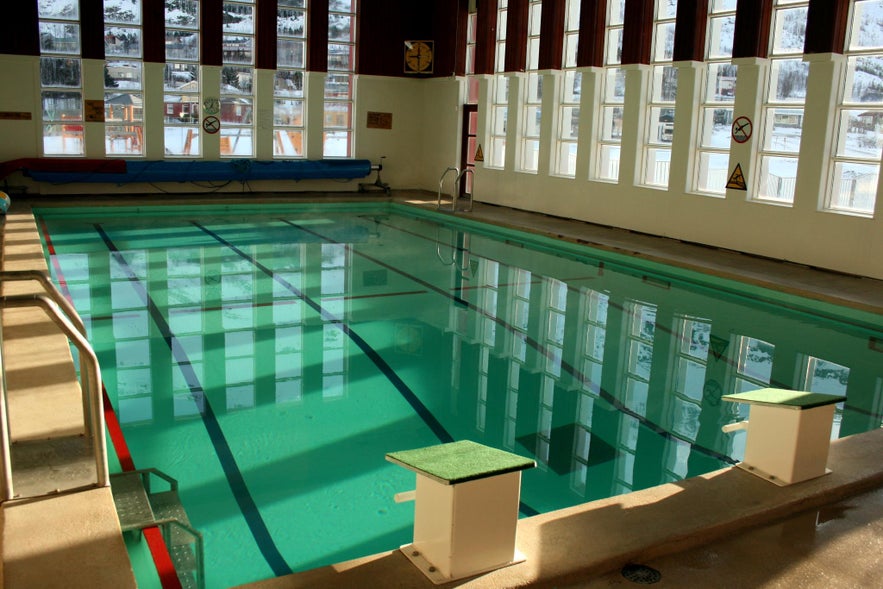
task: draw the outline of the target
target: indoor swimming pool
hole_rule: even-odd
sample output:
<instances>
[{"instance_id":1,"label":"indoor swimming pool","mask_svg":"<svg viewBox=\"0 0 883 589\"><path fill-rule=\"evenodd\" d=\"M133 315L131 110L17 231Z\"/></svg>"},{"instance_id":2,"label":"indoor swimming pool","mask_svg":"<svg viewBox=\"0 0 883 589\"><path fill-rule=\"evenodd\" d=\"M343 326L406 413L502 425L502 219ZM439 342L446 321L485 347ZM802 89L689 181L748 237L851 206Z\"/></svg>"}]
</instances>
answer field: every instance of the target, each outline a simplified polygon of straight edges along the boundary
<instances>
[{"instance_id":1,"label":"indoor swimming pool","mask_svg":"<svg viewBox=\"0 0 883 589\"><path fill-rule=\"evenodd\" d=\"M747 407L721 401L721 395L771 386L846 395L835 416L834 437L880 428L883 417L883 327L879 316L584 247L398 204L336 203L250 206L46 208L35 211L53 277L81 314L101 363L103 380L135 468L156 468L177 479L190 523L205 535L206 587L225 588L396 548L412 540L413 503L394 504L393 494L414 488L414 474L384 460L386 453L458 440L471 440L535 459L538 467L524 472L520 510L524 517L706 473L740 460L745 433L722 433L721 426L746 417ZM139 586L155 586L156 580L139 569ZM144 554L132 545L136 569ZM123 468L114 453L111 472Z\"/></svg>"}]
</instances>

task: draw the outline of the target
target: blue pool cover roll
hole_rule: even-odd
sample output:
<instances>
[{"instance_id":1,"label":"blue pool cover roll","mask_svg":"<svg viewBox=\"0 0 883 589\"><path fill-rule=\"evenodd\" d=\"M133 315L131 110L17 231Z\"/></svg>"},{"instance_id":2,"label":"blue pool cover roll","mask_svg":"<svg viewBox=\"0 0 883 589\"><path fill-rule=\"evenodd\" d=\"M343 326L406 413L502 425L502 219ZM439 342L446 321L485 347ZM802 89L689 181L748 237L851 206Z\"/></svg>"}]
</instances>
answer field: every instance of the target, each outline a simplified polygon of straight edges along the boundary
<instances>
[{"instance_id":1,"label":"blue pool cover roll","mask_svg":"<svg viewBox=\"0 0 883 589\"><path fill-rule=\"evenodd\" d=\"M25 174L35 180L56 183L108 183L125 184L139 182L245 181L254 180L350 179L366 177L371 173L371 160L353 159L293 160L265 161L237 159L218 161L189 160L185 161L126 161L126 171L122 173L43 171L25 169Z\"/></svg>"}]
</instances>

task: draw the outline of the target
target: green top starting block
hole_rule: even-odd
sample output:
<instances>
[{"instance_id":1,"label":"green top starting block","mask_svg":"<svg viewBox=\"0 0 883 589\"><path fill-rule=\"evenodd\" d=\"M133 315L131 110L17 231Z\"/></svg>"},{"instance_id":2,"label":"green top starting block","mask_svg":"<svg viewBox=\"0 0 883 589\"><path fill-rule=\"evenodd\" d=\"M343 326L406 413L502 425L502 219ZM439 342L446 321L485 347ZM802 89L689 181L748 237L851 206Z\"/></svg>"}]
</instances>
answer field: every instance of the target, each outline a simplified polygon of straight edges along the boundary
<instances>
[{"instance_id":1,"label":"green top starting block","mask_svg":"<svg viewBox=\"0 0 883 589\"><path fill-rule=\"evenodd\" d=\"M804 410L845 401L845 396L771 388L765 388L747 392L722 396L722 399L727 401L772 406L779 406Z\"/></svg>"},{"instance_id":2,"label":"green top starting block","mask_svg":"<svg viewBox=\"0 0 883 589\"><path fill-rule=\"evenodd\" d=\"M535 461L521 456L470 441L462 441L409 450L388 453L385 459L443 484L451 485L536 467Z\"/></svg>"}]
</instances>

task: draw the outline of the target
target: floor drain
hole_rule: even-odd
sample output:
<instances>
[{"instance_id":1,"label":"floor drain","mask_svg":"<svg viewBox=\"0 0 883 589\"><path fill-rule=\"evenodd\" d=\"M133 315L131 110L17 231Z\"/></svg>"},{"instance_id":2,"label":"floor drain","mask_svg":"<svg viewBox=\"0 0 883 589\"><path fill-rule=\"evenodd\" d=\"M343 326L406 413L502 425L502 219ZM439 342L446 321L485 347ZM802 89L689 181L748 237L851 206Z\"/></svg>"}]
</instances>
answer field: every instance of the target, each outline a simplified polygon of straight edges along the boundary
<instances>
[{"instance_id":1,"label":"floor drain","mask_svg":"<svg viewBox=\"0 0 883 589\"><path fill-rule=\"evenodd\" d=\"M634 583L643 584L653 584L661 581L661 573L657 570L644 565L634 564L627 564L621 571L622 576L626 579Z\"/></svg>"}]
</instances>

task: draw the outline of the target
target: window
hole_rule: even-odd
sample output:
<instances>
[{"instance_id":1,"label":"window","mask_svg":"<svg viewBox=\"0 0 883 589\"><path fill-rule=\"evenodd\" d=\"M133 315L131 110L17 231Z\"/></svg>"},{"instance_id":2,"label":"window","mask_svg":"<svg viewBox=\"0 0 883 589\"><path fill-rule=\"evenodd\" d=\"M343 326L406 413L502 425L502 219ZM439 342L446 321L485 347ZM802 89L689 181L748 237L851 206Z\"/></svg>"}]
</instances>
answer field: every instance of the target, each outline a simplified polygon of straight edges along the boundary
<instances>
[{"instance_id":1,"label":"window","mask_svg":"<svg viewBox=\"0 0 883 589\"><path fill-rule=\"evenodd\" d=\"M506 142L508 111L509 78L499 73L492 81L493 89L490 141L489 167L502 169L505 165Z\"/></svg>"},{"instance_id":2,"label":"window","mask_svg":"<svg viewBox=\"0 0 883 589\"><path fill-rule=\"evenodd\" d=\"M537 173L538 168L538 161L541 123L542 119L542 108L541 104L542 98L543 76L535 72L529 72L526 79L527 86L524 90L524 99L521 150L521 171Z\"/></svg>"},{"instance_id":3,"label":"window","mask_svg":"<svg viewBox=\"0 0 883 589\"><path fill-rule=\"evenodd\" d=\"M475 6L472 6L468 12L466 48L466 56L465 73L467 77L467 91L466 104L477 104L479 96L479 81L475 74L477 12Z\"/></svg>"},{"instance_id":4,"label":"window","mask_svg":"<svg viewBox=\"0 0 883 589\"><path fill-rule=\"evenodd\" d=\"M323 156L328 157L350 157L353 152L353 117L354 107L353 74L355 70L356 10L356 0L331 0L329 4L328 59L328 68L324 93L324 113Z\"/></svg>"},{"instance_id":5,"label":"window","mask_svg":"<svg viewBox=\"0 0 883 589\"><path fill-rule=\"evenodd\" d=\"M700 126L694 182L694 190L703 193L723 196L728 178L729 153L737 66L731 63L735 25L736 0L715 0L709 3L709 12L707 24L707 44L705 56L706 67L699 111Z\"/></svg>"},{"instance_id":6,"label":"window","mask_svg":"<svg viewBox=\"0 0 883 589\"><path fill-rule=\"evenodd\" d=\"M674 47L675 19L677 8L677 0L657 0L653 29L653 43L651 55L651 79L649 84L650 94L648 108L649 120L646 129L644 149L644 169L642 183L651 186L668 187L671 159L671 146L673 138L676 91L677 87L677 68L671 65Z\"/></svg>"},{"instance_id":7,"label":"window","mask_svg":"<svg viewBox=\"0 0 883 589\"><path fill-rule=\"evenodd\" d=\"M104 0L104 44L106 61L104 74L105 150L107 155L143 155L143 116L142 57L141 0L126 2L119 0Z\"/></svg>"},{"instance_id":8,"label":"window","mask_svg":"<svg viewBox=\"0 0 883 589\"><path fill-rule=\"evenodd\" d=\"M607 20L605 31L604 69L601 82L601 98L599 106L600 133L598 138L595 156L595 166L592 173L594 179L610 181L618 181L619 170L625 86L624 71L620 68L623 37L623 24L625 0L613 1L607 3Z\"/></svg>"},{"instance_id":9,"label":"window","mask_svg":"<svg viewBox=\"0 0 883 589\"><path fill-rule=\"evenodd\" d=\"M567 0L565 19L563 69L558 118L558 137L554 168L556 174L568 177L575 177L579 123L582 74L576 71L576 54L579 37L580 4L579 0Z\"/></svg>"},{"instance_id":10,"label":"window","mask_svg":"<svg viewBox=\"0 0 883 589\"><path fill-rule=\"evenodd\" d=\"M40 63L42 114L43 130L43 155L84 155L83 92L79 12L79 2L75 0L63 0L57 1L39 0L38 7L41 58Z\"/></svg>"},{"instance_id":11,"label":"window","mask_svg":"<svg viewBox=\"0 0 883 589\"><path fill-rule=\"evenodd\" d=\"M495 73L501 73L505 72L505 56L506 44L508 5L508 0L498 0L497 25L497 29L495 55Z\"/></svg>"},{"instance_id":12,"label":"window","mask_svg":"<svg viewBox=\"0 0 883 589\"><path fill-rule=\"evenodd\" d=\"M254 64L255 30L255 11L254 0L243 0L236 2L225 2L223 6L222 63L220 89L221 112L220 151L222 157L254 157L254 100L253 83L255 72Z\"/></svg>"},{"instance_id":13,"label":"window","mask_svg":"<svg viewBox=\"0 0 883 589\"><path fill-rule=\"evenodd\" d=\"M803 119L809 65L803 61L802 54L804 46L808 2L796 2L792 0L776 0L773 8L768 87L761 113L763 135L760 151L760 186L757 193L758 200L787 204L793 204Z\"/></svg>"},{"instance_id":14,"label":"window","mask_svg":"<svg viewBox=\"0 0 883 589\"><path fill-rule=\"evenodd\" d=\"M304 71L306 59L306 29L307 15L305 5L307 0L277 0L277 67L275 75L274 92L274 157L291 158L304 157Z\"/></svg>"},{"instance_id":15,"label":"window","mask_svg":"<svg viewBox=\"0 0 883 589\"><path fill-rule=\"evenodd\" d=\"M541 74L537 73L539 56L540 34L540 29L542 10L542 3L538 0L531 0L529 4L529 11L527 41L526 88L522 88L523 103L521 127L520 158L520 171L537 173L542 113L542 86L543 78Z\"/></svg>"},{"instance_id":16,"label":"window","mask_svg":"<svg viewBox=\"0 0 883 589\"><path fill-rule=\"evenodd\" d=\"M875 208L883 143L883 39L880 33L883 22L883 0L856 0L853 5L846 50L847 64L842 96L836 112L838 128L833 166L833 184L829 189L828 209L833 211L872 215Z\"/></svg>"},{"instance_id":17,"label":"window","mask_svg":"<svg viewBox=\"0 0 883 589\"><path fill-rule=\"evenodd\" d=\"M165 0L165 38L164 99L165 106L164 129L164 149L166 156L197 156L201 155L199 138L200 104L199 2L195 0Z\"/></svg>"}]
</instances>

